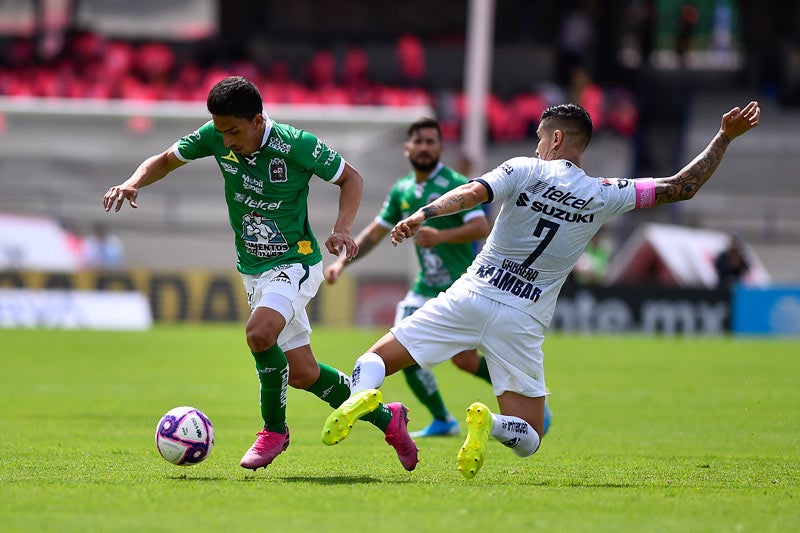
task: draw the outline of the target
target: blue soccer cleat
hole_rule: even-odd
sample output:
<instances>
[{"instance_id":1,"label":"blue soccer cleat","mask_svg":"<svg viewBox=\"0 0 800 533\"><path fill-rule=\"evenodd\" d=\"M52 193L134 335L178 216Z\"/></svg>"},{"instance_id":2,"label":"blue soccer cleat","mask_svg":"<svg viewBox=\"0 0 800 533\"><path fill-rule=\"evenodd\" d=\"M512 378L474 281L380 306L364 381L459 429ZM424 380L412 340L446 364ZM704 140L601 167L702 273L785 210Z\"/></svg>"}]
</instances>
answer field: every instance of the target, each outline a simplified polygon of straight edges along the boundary
<instances>
[{"instance_id":1,"label":"blue soccer cleat","mask_svg":"<svg viewBox=\"0 0 800 533\"><path fill-rule=\"evenodd\" d=\"M450 416L445 420L435 418L428 426L418 431L411 433L411 438L423 437L446 436L454 436L460 433L459 425L456 419Z\"/></svg>"}]
</instances>

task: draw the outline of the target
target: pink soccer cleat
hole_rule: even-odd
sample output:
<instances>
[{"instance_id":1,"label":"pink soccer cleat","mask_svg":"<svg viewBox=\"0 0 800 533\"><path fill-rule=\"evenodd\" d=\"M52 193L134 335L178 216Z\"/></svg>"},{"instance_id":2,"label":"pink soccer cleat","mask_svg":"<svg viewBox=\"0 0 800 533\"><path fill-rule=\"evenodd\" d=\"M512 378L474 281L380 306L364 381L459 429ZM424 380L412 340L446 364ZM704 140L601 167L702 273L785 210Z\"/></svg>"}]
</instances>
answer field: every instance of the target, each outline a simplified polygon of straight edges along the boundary
<instances>
[{"instance_id":1,"label":"pink soccer cleat","mask_svg":"<svg viewBox=\"0 0 800 533\"><path fill-rule=\"evenodd\" d=\"M385 432L385 441L395 449L399 459L404 468L409 471L413 471L419 461L418 456L418 449L415 443L410 436L407 428L408 418L408 408L401 403L396 402L385 405L392 413L392 418Z\"/></svg>"},{"instance_id":2,"label":"pink soccer cleat","mask_svg":"<svg viewBox=\"0 0 800 533\"><path fill-rule=\"evenodd\" d=\"M257 437L254 443L241 459L240 466L246 469L251 469L255 471L259 468L265 468L281 453L288 448L290 441L290 437L288 427L284 433L271 432L265 429L257 433Z\"/></svg>"}]
</instances>

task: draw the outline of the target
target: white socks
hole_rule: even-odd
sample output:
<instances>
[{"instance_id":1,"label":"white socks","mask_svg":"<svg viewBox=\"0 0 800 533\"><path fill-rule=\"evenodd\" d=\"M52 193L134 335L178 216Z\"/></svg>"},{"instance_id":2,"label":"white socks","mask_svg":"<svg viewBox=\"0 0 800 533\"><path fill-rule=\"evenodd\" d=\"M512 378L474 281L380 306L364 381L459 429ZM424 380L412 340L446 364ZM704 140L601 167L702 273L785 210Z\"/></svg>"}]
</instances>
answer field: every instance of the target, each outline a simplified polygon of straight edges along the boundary
<instances>
[{"instance_id":1,"label":"white socks","mask_svg":"<svg viewBox=\"0 0 800 533\"><path fill-rule=\"evenodd\" d=\"M540 442L540 437L533 427L529 425L526 421L518 417L492 413L493 424L491 434L504 445L510 448L518 457L527 457L535 453L539 446Z\"/></svg>"},{"instance_id":2,"label":"white socks","mask_svg":"<svg viewBox=\"0 0 800 533\"><path fill-rule=\"evenodd\" d=\"M382 384L386 376L385 369L385 365L381 357L372 352L367 352L357 359L351 378L350 389L351 387L351 395L362 390L379 388Z\"/></svg>"}]
</instances>

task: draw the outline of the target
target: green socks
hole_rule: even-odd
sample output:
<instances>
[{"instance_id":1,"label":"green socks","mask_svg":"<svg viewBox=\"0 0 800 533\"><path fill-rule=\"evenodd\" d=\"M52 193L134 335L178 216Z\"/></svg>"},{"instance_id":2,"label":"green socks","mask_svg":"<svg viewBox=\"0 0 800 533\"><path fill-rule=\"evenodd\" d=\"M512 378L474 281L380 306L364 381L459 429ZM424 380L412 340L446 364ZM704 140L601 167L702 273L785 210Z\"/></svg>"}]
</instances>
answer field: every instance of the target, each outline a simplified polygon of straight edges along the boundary
<instances>
[{"instance_id":1,"label":"green socks","mask_svg":"<svg viewBox=\"0 0 800 533\"><path fill-rule=\"evenodd\" d=\"M286 393L288 384L289 368L285 353L275 344L271 349L260 352L252 352L256 365L260 386L260 406L264 426L268 431L282 433L286 432ZM307 390L335 408L339 406L350 396L349 378L337 370L319 362L320 378ZM391 412L382 403L378 409L361 417L385 432L391 418Z\"/></svg>"},{"instance_id":2,"label":"green socks","mask_svg":"<svg viewBox=\"0 0 800 533\"><path fill-rule=\"evenodd\" d=\"M279 346L275 345L267 350L260 352L251 352L255 360L260 384L260 401L261 413L265 429L272 432L285 433L286 429L286 395L288 383L289 371L288 362L284 353Z\"/></svg>"},{"instance_id":3,"label":"green socks","mask_svg":"<svg viewBox=\"0 0 800 533\"><path fill-rule=\"evenodd\" d=\"M320 374L319 379L312 385L307 390L327 403L334 408L338 407L350 396L349 377L338 370L323 363L318 363ZM381 430L385 432L391 418L391 413L383 403L376 410L363 416L361 419L371 423Z\"/></svg>"},{"instance_id":4,"label":"green socks","mask_svg":"<svg viewBox=\"0 0 800 533\"><path fill-rule=\"evenodd\" d=\"M318 363L320 374L318 380L313 384L307 390L327 403L334 408L338 407L350 396L349 377L336 369L322 363Z\"/></svg>"}]
</instances>

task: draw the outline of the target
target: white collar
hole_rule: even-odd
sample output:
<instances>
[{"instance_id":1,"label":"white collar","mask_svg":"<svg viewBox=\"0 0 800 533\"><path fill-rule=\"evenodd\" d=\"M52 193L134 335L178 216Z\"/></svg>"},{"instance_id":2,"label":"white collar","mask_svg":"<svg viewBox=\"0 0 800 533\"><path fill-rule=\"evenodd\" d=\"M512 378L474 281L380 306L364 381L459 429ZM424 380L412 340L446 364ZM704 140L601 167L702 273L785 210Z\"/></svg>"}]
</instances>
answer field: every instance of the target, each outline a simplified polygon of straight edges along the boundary
<instances>
[{"instance_id":1,"label":"white collar","mask_svg":"<svg viewBox=\"0 0 800 533\"><path fill-rule=\"evenodd\" d=\"M264 119L265 123L265 131L262 139L261 148L265 145L270 134L273 123L266 112L262 110L262 115Z\"/></svg>"}]
</instances>

